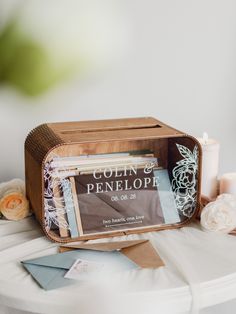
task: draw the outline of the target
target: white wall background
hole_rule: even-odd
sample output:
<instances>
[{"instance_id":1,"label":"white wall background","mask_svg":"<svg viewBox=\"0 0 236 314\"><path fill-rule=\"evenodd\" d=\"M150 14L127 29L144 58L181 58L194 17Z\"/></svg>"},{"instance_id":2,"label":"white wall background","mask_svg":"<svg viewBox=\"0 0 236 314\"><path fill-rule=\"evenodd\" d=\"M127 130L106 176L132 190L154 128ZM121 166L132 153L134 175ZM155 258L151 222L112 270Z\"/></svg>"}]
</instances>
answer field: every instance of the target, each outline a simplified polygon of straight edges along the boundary
<instances>
[{"instance_id":1,"label":"white wall background","mask_svg":"<svg viewBox=\"0 0 236 314\"><path fill-rule=\"evenodd\" d=\"M68 84L53 91L49 94L35 100L24 98L7 88L0 89L0 181L24 176L24 140L28 132L37 125L49 121L59 121L140 116L153 116L193 135L198 136L204 131L208 132L210 136L219 140L221 144L220 172L236 171L236 87L236 0L200 0L196 1L184 0L122 0L125 14L129 17L132 33L129 52L122 62L102 75L83 82L79 81ZM213 313L226 313L226 309L219 308ZM227 313L232 313L233 306L229 306Z\"/></svg>"},{"instance_id":2,"label":"white wall background","mask_svg":"<svg viewBox=\"0 0 236 314\"><path fill-rule=\"evenodd\" d=\"M72 82L36 100L24 98L6 88L0 89L0 181L24 176L23 152L24 140L28 132L37 125L49 121L59 121L124 117L139 116L153 116L193 135L198 136L204 131L221 142L221 172L236 170L235 158L236 152L235 138L236 130L236 87L236 2L232 0L201 0L197 1L181 0L177 1L171 0L160 1L154 0L123 0L124 13L128 16L132 32L129 51L121 63L98 77L94 77L89 80Z\"/></svg>"}]
</instances>

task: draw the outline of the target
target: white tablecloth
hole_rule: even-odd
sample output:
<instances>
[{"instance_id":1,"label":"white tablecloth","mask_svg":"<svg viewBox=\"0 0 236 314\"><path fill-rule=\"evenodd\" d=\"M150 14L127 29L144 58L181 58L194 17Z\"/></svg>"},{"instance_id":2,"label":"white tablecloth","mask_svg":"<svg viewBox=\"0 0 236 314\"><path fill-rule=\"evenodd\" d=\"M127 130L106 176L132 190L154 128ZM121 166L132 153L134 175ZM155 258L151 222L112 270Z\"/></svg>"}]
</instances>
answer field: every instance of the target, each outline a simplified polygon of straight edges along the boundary
<instances>
[{"instance_id":1,"label":"white tablecloth","mask_svg":"<svg viewBox=\"0 0 236 314\"><path fill-rule=\"evenodd\" d=\"M192 311L196 313L198 309L227 301L236 297L236 237L225 235L210 234L202 231L195 225L176 230L168 230L137 235L132 235L104 240L109 241L128 239L149 238L167 265L155 270L150 269L134 270L115 275L110 278L106 278L101 282L78 283L72 286L47 292L41 289L21 265L20 261L31 258L56 253L58 245L47 240L40 230L39 224L31 217L19 222L0 221L0 313L5 314L40 313L55 314L72 314L76 313L87 314L110 314L117 313L128 314L180 313Z\"/></svg>"}]
</instances>

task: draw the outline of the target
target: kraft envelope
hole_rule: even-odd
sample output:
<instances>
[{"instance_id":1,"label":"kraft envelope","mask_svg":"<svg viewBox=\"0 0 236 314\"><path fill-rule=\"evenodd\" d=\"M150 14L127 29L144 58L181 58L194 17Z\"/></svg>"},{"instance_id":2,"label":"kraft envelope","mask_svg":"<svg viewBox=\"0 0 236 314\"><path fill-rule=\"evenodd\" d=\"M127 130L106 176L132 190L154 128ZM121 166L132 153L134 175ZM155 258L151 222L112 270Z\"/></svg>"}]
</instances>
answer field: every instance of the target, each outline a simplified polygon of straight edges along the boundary
<instances>
[{"instance_id":1,"label":"kraft envelope","mask_svg":"<svg viewBox=\"0 0 236 314\"><path fill-rule=\"evenodd\" d=\"M140 268L157 268L164 265L162 260L154 248L149 240L144 239L142 240L132 240L112 242L88 243L72 243L61 246L60 249L61 252L78 249L82 249L100 251L108 251L106 252L118 250L124 255L137 264Z\"/></svg>"},{"instance_id":2,"label":"kraft envelope","mask_svg":"<svg viewBox=\"0 0 236 314\"><path fill-rule=\"evenodd\" d=\"M71 267L77 259L82 259L95 262L102 263L109 266L109 270L116 272L117 271L121 271L134 269L139 267L137 265L124 255L117 251L111 251L107 252L90 250L75 250L43 257L29 260L21 262L27 270L34 278L43 289L49 290L69 285L77 281L65 278L64 279L65 274Z\"/></svg>"}]
</instances>

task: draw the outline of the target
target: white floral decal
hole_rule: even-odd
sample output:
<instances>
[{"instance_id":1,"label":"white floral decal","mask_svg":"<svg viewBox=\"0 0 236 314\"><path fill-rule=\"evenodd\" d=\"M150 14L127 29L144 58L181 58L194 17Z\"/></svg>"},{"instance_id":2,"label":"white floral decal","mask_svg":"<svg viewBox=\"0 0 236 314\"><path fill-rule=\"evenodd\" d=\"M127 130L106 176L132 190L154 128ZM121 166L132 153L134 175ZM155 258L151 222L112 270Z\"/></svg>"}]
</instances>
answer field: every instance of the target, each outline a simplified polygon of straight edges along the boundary
<instances>
[{"instance_id":1,"label":"white floral decal","mask_svg":"<svg viewBox=\"0 0 236 314\"><path fill-rule=\"evenodd\" d=\"M47 231L49 231L53 224L58 227L62 227L62 228L70 230L69 225L65 218L66 211L65 202L63 197L60 192L62 189L63 183L65 179L63 178L59 179L54 175L54 171L51 166L51 162L46 162L44 169L44 210L45 226ZM60 191L56 194L54 192L56 191Z\"/></svg>"},{"instance_id":2,"label":"white floral decal","mask_svg":"<svg viewBox=\"0 0 236 314\"><path fill-rule=\"evenodd\" d=\"M172 182L172 188L175 195L175 198L178 211L184 216L191 218L194 212L196 206L197 200L197 193L196 189L197 183L198 161L198 150L197 146L194 147L193 152L188 148L180 144L176 144L181 156L185 158L181 160L176 163L177 164L174 168L172 173L173 177Z\"/></svg>"}]
</instances>

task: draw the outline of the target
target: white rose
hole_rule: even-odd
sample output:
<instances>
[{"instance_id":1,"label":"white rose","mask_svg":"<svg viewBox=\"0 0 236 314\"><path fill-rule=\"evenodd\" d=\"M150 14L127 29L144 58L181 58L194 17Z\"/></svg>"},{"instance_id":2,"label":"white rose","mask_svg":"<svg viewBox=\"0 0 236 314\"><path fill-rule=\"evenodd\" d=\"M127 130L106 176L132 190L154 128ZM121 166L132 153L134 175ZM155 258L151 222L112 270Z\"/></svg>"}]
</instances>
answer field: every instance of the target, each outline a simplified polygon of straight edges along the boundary
<instances>
[{"instance_id":1,"label":"white rose","mask_svg":"<svg viewBox=\"0 0 236 314\"><path fill-rule=\"evenodd\" d=\"M212 231L224 233L228 233L232 231L232 230L236 228L236 207L234 207L228 202L223 199L219 199L214 202L209 203L202 211L201 216L201 225L204 229L208 231Z\"/></svg>"},{"instance_id":2,"label":"white rose","mask_svg":"<svg viewBox=\"0 0 236 314\"><path fill-rule=\"evenodd\" d=\"M228 194L224 193L226 194L222 194L218 196L216 200L219 201L217 200L221 201L224 201L228 203L236 210L236 196L232 194Z\"/></svg>"},{"instance_id":3,"label":"white rose","mask_svg":"<svg viewBox=\"0 0 236 314\"><path fill-rule=\"evenodd\" d=\"M0 199L4 197L7 194L9 194L13 192L17 192L21 193L25 195L25 184L23 180L19 179L12 179L11 181L0 183Z\"/></svg>"}]
</instances>

